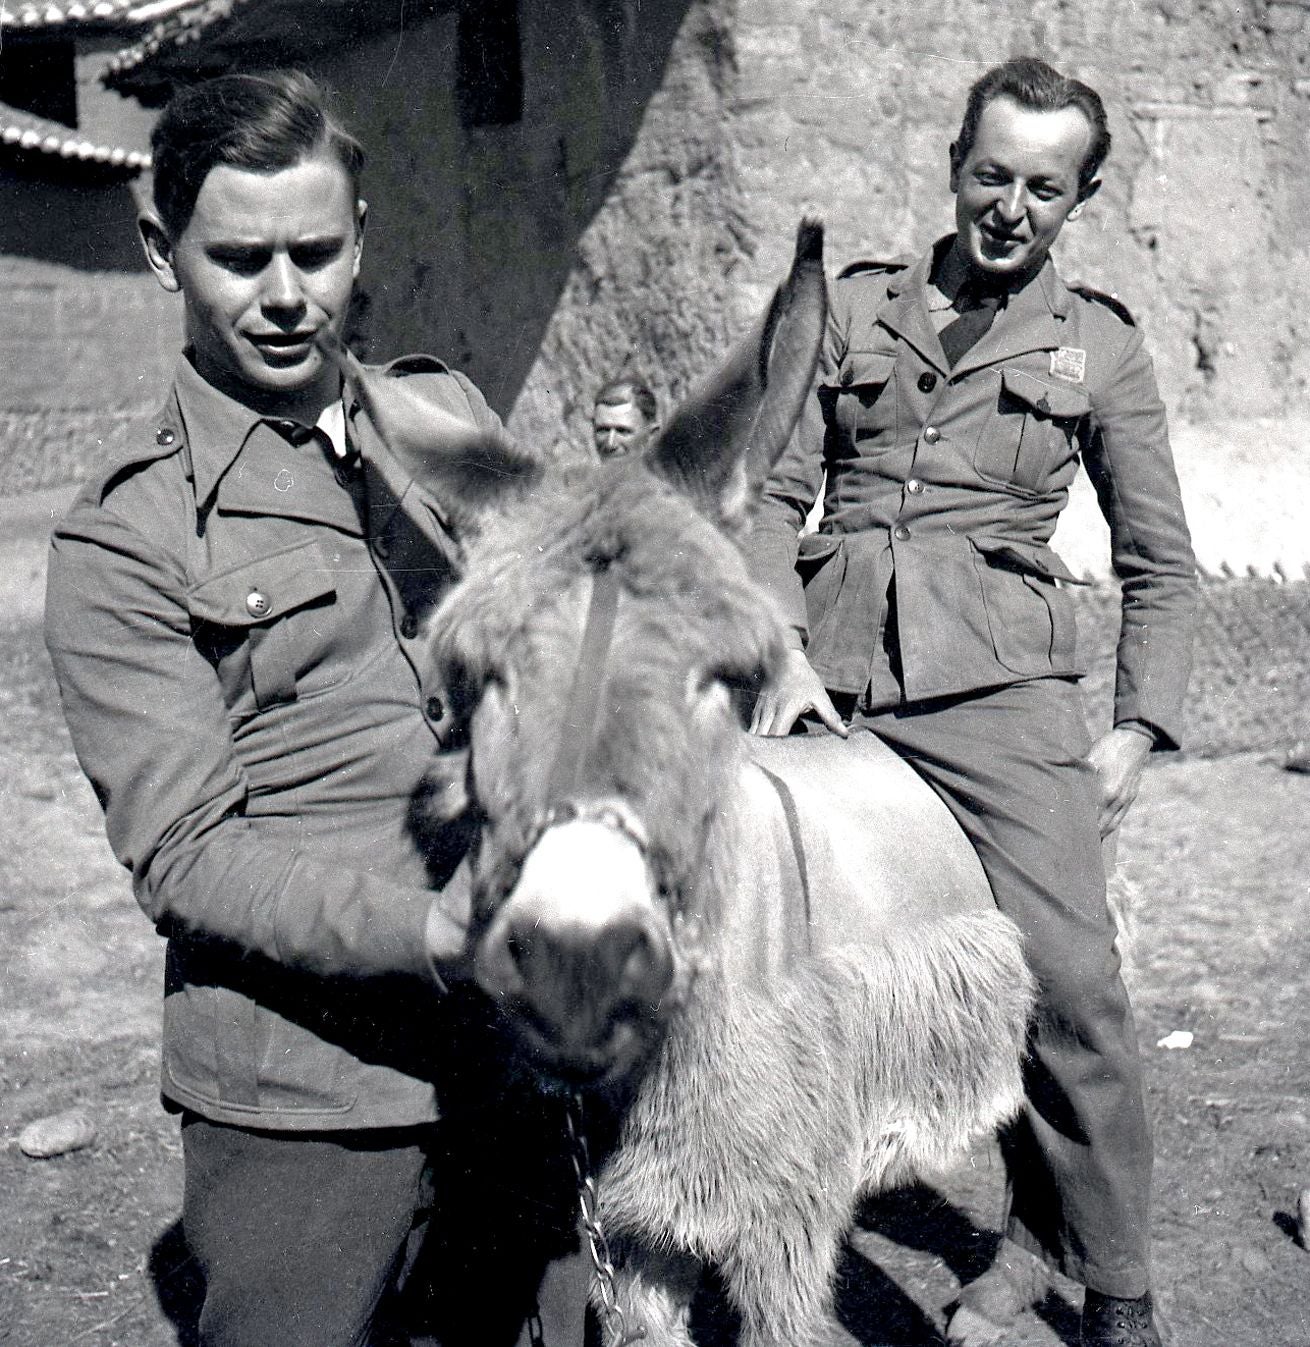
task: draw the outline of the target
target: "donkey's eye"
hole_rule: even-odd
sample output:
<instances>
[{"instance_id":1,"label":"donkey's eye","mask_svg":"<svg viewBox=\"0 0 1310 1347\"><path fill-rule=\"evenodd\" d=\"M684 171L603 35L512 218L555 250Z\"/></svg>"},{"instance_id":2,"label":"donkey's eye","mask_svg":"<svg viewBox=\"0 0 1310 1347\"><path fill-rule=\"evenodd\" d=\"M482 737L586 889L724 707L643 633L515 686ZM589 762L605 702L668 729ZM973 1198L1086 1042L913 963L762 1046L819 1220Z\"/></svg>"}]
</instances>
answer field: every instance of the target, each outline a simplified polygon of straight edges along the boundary
<instances>
[{"instance_id":1,"label":"donkey's eye","mask_svg":"<svg viewBox=\"0 0 1310 1347\"><path fill-rule=\"evenodd\" d=\"M766 680L765 670L759 665L749 665L744 661L739 663L719 665L703 672L693 682L697 695L692 701L706 707L714 701L729 711L742 728L748 727L752 711L758 695Z\"/></svg>"},{"instance_id":2,"label":"donkey's eye","mask_svg":"<svg viewBox=\"0 0 1310 1347\"><path fill-rule=\"evenodd\" d=\"M759 666L748 667L745 662L716 665L689 678L689 691L693 693L692 702L704 702L710 699L726 697L726 704L733 706L740 717L744 710L747 715L765 681L764 672Z\"/></svg>"},{"instance_id":3,"label":"donkey's eye","mask_svg":"<svg viewBox=\"0 0 1310 1347\"><path fill-rule=\"evenodd\" d=\"M462 719L468 716L481 698L485 689L485 683L466 663L456 658L448 658L441 663L437 675L445 690L453 711Z\"/></svg>"}]
</instances>

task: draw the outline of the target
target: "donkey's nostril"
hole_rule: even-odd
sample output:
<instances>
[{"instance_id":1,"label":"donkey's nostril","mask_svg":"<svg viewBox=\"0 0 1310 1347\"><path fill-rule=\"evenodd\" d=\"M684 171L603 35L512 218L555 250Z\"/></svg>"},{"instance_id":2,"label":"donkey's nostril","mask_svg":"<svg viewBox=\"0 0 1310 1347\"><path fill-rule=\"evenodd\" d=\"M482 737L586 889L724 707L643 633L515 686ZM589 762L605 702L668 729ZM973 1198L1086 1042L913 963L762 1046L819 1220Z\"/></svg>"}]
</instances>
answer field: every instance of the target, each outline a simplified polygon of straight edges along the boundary
<instances>
[{"instance_id":1,"label":"donkey's nostril","mask_svg":"<svg viewBox=\"0 0 1310 1347\"><path fill-rule=\"evenodd\" d=\"M669 950L644 923L626 924L607 933L598 952L605 974L618 994L626 996L637 994L656 997L664 990L673 975Z\"/></svg>"},{"instance_id":2,"label":"donkey's nostril","mask_svg":"<svg viewBox=\"0 0 1310 1347\"><path fill-rule=\"evenodd\" d=\"M531 955L531 946L529 941L519 934L511 931L507 936L505 943L506 953L511 963L517 967L521 973L525 971Z\"/></svg>"}]
</instances>

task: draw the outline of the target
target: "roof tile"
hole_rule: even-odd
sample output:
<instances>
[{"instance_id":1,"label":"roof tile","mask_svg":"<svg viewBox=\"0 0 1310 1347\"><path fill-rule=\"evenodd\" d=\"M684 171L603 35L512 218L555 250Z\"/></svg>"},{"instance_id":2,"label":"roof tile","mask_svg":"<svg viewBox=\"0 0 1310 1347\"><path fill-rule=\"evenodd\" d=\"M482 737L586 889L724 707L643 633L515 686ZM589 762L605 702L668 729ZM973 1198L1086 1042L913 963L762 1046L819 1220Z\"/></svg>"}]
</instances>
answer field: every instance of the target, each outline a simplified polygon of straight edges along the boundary
<instances>
[{"instance_id":1,"label":"roof tile","mask_svg":"<svg viewBox=\"0 0 1310 1347\"><path fill-rule=\"evenodd\" d=\"M108 67L107 74L111 80L144 64L165 51L197 41L207 29L231 16L234 11L248 4L251 0L192 0L184 5L161 3L139 7L161 11L159 20L142 39L117 53Z\"/></svg>"},{"instance_id":2,"label":"roof tile","mask_svg":"<svg viewBox=\"0 0 1310 1347\"><path fill-rule=\"evenodd\" d=\"M0 103L0 144L60 157L121 167L134 172L150 166L150 155L121 146L94 143L72 128Z\"/></svg>"},{"instance_id":3,"label":"roof tile","mask_svg":"<svg viewBox=\"0 0 1310 1347\"><path fill-rule=\"evenodd\" d=\"M67 0L63 3L35 3L30 0L0 0L0 25L30 29L73 26L95 26L136 27L149 23L156 23L189 8L198 8L197 0Z\"/></svg>"}]
</instances>

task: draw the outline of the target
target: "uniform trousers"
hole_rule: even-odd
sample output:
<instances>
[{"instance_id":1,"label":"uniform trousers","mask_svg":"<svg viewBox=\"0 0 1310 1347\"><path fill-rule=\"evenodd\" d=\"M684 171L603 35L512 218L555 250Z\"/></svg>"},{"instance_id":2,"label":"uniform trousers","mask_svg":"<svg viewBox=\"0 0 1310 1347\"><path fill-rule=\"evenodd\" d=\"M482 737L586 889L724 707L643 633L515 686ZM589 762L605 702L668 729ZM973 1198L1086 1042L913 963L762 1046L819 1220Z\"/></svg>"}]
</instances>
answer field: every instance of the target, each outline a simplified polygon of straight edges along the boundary
<instances>
[{"instance_id":1,"label":"uniform trousers","mask_svg":"<svg viewBox=\"0 0 1310 1347\"><path fill-rule=\"evenodd\" d=\"M494 1186L471 1177L450 1159L442 1125L329 1133L271 1132L224 1126L187 1112L181 1121L185 1168L182 1230L205 1284L196 1337L201 1347L509 1347L528 1341L527 1321L540 1303L545 1342L577 1347L583 1342L586 1269L577 1255L557 1260L543 1281L543 1271L559 1245L541 1237L545 1222L530 1201L505 1203Z\"/></svg>"},{"instance_id":2,"label":"uniform trousers","mask_svg":"<svg viewBox=\"0 0 1310 1347\"><path fill-rule=\"evenodd\" d=\"M880 709L858 708L852 699L835 699L852 724L872 730L910 764L943 800L977 851L999 909L1018 925L1039 990L1025 1067L1026 1101L1020 1117L1001 1136L1007 1176L1006 1235L1086 1287L1111 1296L1140 1297L1149 1283L1149 1193L1153 1153L1135 1028L1114 942L1115 928L1107 907L1095 776L1086 760L1090 742L1077 685L1068 680L1046 677L963 696Z\"/></svg>"}]
</instances>

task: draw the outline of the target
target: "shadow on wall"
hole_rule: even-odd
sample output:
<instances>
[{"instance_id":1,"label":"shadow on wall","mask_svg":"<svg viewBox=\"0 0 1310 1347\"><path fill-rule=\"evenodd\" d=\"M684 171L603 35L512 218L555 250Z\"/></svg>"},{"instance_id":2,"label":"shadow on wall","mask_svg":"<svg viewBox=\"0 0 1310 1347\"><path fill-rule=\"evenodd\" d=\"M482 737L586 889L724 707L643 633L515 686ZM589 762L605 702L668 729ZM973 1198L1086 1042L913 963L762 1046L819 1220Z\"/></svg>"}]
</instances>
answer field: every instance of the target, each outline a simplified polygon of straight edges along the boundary
<instances>
[{"instance_id":1,"label":"shadow on wall","mask_svg":"<svg viewBox=\"0 0 1310 1347\"><path fill-rule=\"evenodd\" d=\"M83 164L76 178L60 176L44 164L40 174L16 171L8 162L0 164L0 256L65 267L81 272L147 275L136 227L137 206L132 187L120 174L97 176Z\"/></svg>"},{"instance_id":2,"label":"shadow on wall","mask_svg":"<svg viewBox=\"0 0 1310 1347\"><path fill-rule=\"evenodd\" d=\"M0 459L0 495L33 490L84 477L123 447L119 441L129 421L158 400L177 354L181 335L179 304L159 288L148 272L136 230L135 186L118 177L83 172L75 182L48 163L20 174L0 160L0 437L6 449Z\"/></svg>"},{"instance_id":3,"label":"shadow on wall","mask_svg":"<svg viewBox=\"0 0 1310 1347\"><path fill-rule=\"evenodd\" d=\"M369 237L360 289L362 342L375 357L410 350L429 350L470 375L501 414L507 413L523 388L577 261L581 238L612 191L641 128L693 0L560 0L548 6L503 2L442 12L414 29L378 37L344 52L316 57L307 65L334 90L345 117L370 152L364 187L370 204Z\"/></svg>"}]
</instances>

